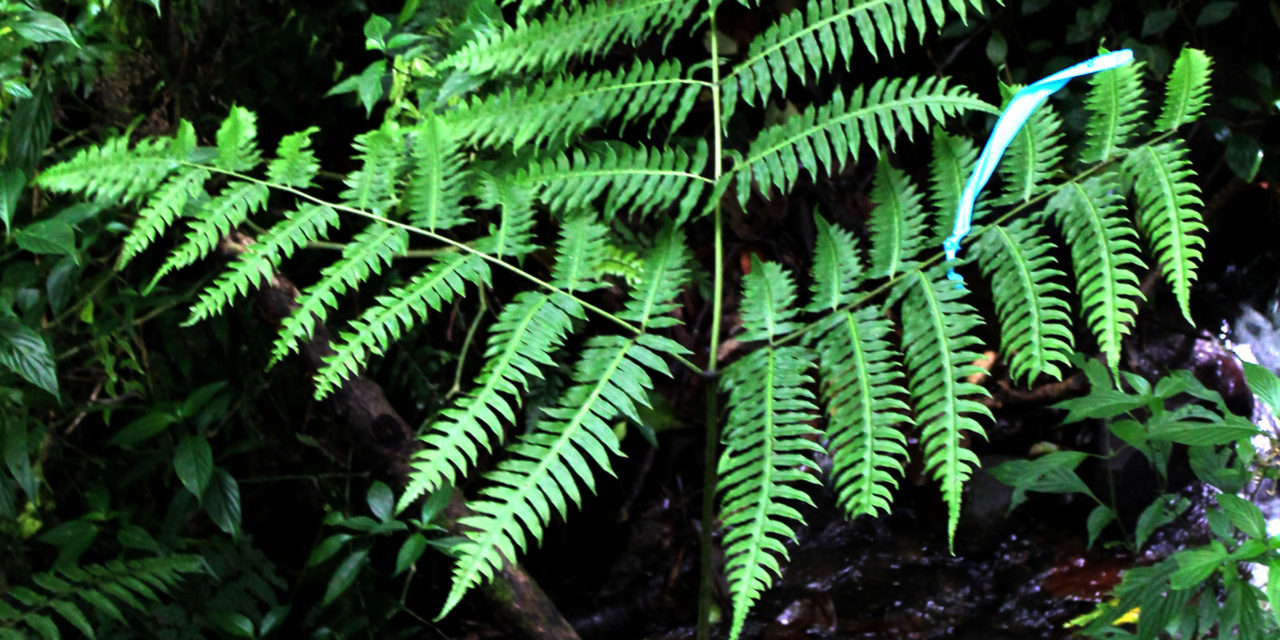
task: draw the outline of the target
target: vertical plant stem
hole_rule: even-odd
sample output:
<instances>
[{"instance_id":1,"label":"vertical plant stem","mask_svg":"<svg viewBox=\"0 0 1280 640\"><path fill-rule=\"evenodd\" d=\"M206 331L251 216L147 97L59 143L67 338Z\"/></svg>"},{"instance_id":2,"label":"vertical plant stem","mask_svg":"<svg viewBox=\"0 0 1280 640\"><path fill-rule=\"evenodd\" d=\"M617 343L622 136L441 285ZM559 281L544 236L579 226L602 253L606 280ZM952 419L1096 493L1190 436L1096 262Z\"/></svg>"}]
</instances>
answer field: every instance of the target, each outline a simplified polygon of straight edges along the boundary
<instances>
[{"instance_id":1,"label":"vertical plant stem","mask_svg":"<svg viewBox=\"0 0 1280 640\"><path fill-rule=\"evenodd\" d=\"M717 374L721 324L724 275L722 210L718 198L713 207L714 232L712 313L708 357L704 378L706 402L703 491L701 520L699 601L696 639L709 640L711 627L712 591L714 565L713 536L715 525L715 498L719 408ZM722 177L722 137L720 75L717 30L715 15L717 0L710 0L708 8L708 16L712 82L711 87L713 114L712 130L713 140L713 175L717 184Z\"/></svg>"}]
</instances>

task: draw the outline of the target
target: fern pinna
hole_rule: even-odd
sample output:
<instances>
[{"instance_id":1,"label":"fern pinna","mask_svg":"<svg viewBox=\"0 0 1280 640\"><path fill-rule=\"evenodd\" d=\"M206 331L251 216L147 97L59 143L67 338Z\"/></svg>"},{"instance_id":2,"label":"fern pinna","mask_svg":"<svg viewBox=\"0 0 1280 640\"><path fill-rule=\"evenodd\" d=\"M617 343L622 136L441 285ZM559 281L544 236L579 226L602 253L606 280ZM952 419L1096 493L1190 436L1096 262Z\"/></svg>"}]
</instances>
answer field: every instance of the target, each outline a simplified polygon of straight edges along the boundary
<instances>
[{"instance_id":1,"label":"fern pinna","mask_svg":"<svg viewBox=\"0 0 1280 640\"><path fill-rule=\"evenodd\" d=\"M448 305L468 304L504 271L529 285L505 299L489 327L477 376L424 427L400 510L431 492L464 486L472 515L461 520L451 589L440 614L540 539L546 527L592 492L623 450L612 425L640 419L658 378L675 362L716 380L728 403L722 434L717 394L709 394L709 446L723 445L713 486L720 505L733 637L739 635L751 607L777 577L820 478L816 455L831 455L831 489L849 518L887 513L911 455L940 484L948 542L954 540L966 482L979 464L971 446L991 418L980 383L977 304L937 264L978 145L945 122L999 110L946 77L864 78L743 139L725 137L730 116L753 117L795 83L813 83L865 51L875 59L901 55L930 33L983 7L977 0L814 0L783 15L732 56L721 56L718 38L707 36L710 60L678 60L661 52L676 39L716 33L716 7L687 0L598 0L562 6L519 0L509 22L476 28L428 64L449 81L423 89L420 103L354 139L355 168L336 182L324 176L310 144L315 128L282 137L272 158L261 153L254 114L236 106L205 149L186 122L171 139L110 140L40 174L44 188L137 207L119 259L124 267L176 225L188 229L156 275L158 281L207 257L225 234L253 217L266 229L195 298L189 320L211 318L272 276L295 252L341 240L342 252L301 292L295 313L283 321L270 361L285 358L339 311L351 317L316 376L316 397L326 396ZM1206 104L1210 62L1203 52L1186 48L1173 66L1156 119L1146 113L1143 68L1133 65L1096 75L1085 103L1090 118L1082 140L1069 140L1060 117L1047 106L1018 134L1000 171L1004 186L979 204L966 272L989 279L1001 347L1013 378L1024 383L1061 378L1072 350L1093 342L1114 371L1142 300L1138 271L1150 263L1168 282L1185 315L1203 240L1194 175L1174 130L1198 117ZM752 200L791 191L806 173L815 181L850 162L874 164L867 231L843 228L817 215L809 300L802 303L794 275L780 264L756 259L743 279L735 360L719 373L726 264L722 207L727 197L750 211ZM670 330L688 317L676 302L692 279L710 281L708 344L677 344ZM933 157L923 177L895 162L893 151L905 140L928 145ZM551 379L568 382L525 421L525 397ZM686 231L706 224L711 256L695 264ZM351 293L388 282L385 290L348 315ZM640 255L621 273L609 256Z\"/></svg>"}]
</instances>

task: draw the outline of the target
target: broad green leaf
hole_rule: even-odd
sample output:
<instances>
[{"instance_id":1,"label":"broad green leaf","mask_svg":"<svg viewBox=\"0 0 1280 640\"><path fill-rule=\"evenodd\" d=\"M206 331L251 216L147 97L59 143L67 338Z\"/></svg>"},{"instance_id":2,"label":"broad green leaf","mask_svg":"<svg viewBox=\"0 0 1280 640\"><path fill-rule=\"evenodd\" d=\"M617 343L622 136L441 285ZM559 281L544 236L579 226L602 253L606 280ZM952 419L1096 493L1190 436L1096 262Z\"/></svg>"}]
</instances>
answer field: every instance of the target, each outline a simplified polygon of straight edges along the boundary
<instances>
[{"instance_id":1,"label":"broad green leaf","mask_svg":"<svg viewBox=\"0 0 1280 640\"><path fill-rule=\"evenodd\" d=\"M415 532L408 537L401 546L397 555L395 567L392 576L396 576L406 570L416 562L421 556L427 545L427 539L420 533Z\"/></svg>"},{"instance_id":2,"label":"broad green leaf","mask_svg":"<svg viewBox=\"0 0 1280 640\"><path fill-rule=\"evenodd\" d=\"M61 255L76 256L76 242L74 229L66 222L56 218L36 222L19 229L14 235L14 239L20 248L35 254L50 255Z\"/></svg>"},{"instance_id":3,"label":"broad green leaf","mask_svg":"<svg viewBox=\"0 0 1280 640\"><path fill-rule=\"evenodd\" d=\"M1171 494L1165 494L1154 501L1140 514L1135 527L1135 545L1140 550L1153 532L1160 527L1170 522L1189 506L1189 502L1184 498L1179 499Z\"/></svg>"},{"instance_id":4,"label":"broad green leaf","mask_svg":"<svg viewBox=\"0 0 1280 640\"><path fill-rule=\"evenodd\" d=\"M1087 519L1088 546L1090 549L1101 533L1116 517L1115 511L1107 505L1099 505L1092 510Z\"/></svg>"},{"instance_id":5,"label":"broad green leaf","mask_svg":"<svg viewBox=\"0 0 1280 640\"><path fill-rule=\"evenodd\" d=\"M192 435L183 439L175 449L173 464L175 472L182 483L192 494L198 498L204 495L213 474L213 459L211 447L203 437Z\"/></svg>"},{"instance_id":6,"label":"broad green leaf","mask_svg":"<svg viewBox=\"0 0 1280 640\"><path fill-rule=\"evenodd\" d=\"M0 221L4 226L7 235L10 231L12 221L16 212L18 201L26 185L26 180L22 171L15 167L6 167L0 170Z\"/></svg>"},{"instance_id":7,"label":"broad green leaf","mask_svg":"<svg viewBox=\"0 0 1280 640\"><path fill-rule=\"evenodd\" d=\"M10 370L29 382L60 399L56 368L52 351L40 335L14 317L0 315L0 367Z\"/></svg>"},{"instance_id":8,"label":"broad green leaf","mask_svg":"<svg viewBox=\"0 0 1280 640\"><path fill-rule=\"evenodd\" d=\"M1224 493L1216 495L1215 498L1235 527L1254 540L1266 540L1266 520L1260 509L1253 503L1238 496Z\"/></svg>"},{"instance_id":9,"label":"broad green leaf","mask_svg":"<svg viewBox=\"0 0 1280 640\"><path fill-rule=\"evenodd\" d=\"M1207 579L1221 564L1228 555L1227 551L1220 541L1214 540L1211 544L1197 549L1185 550L1177 553L1173 557L1178 566L1170 578L1170 586L1176 590L1180 590L1199 585Z\"/></svg>"},{"instance_id":10,"label":"broad green leaf","mask_svg":"<svg viewBox=\"0 0 1280 640\"><path fill-rule=\"evenodd\" d=\"M322 602L322 606L327 606L348 589L366 562L369 551L368 547L355 551L346 558L334 572L327 586Z\"/></svg>"},{"instance_id":11,"label":"broad green leaf","mask_svg":"<svg viewBox=\"0 0 1280 640\"><path fill-rule=\"evenodd\" d=\"M28 40L37 43L63 42L79 47L73 35L65 22L53 14L41 11L30 11L19 14L17 19L9 23L15 32Z\"/></svg>"},{"instance_id":12,"label":"broad green leaf","mask_svg":"<svg viewBox=\"0 0 1280 640\"><path fill-rule=\"evenodd\" d=\"M1195 23L1196 27L1203 27L1219 23L1226 19L1235 9L1238 4L1236 1L1214 1L1204 6L1199 13Z\"/></svg>"},{"instance_id":13,"label":"broad green leaf","mask_svg":"<svg viewBox=\"0 0 1280 640\"><path fill-rule=\"evenodd\" d=\"M390 489L385 483L378 481L372 484L369 489L367 495L367 502L370 509L374 516L380 521L385 523L394 516L394 498Z\"/></svg>"},{"instance_id":14,"label":"broad green leaf","mask_svg":"<svg viewBox=\"0 0 1280 640\"><path fill-rule=\"evenodd\" d=\"M1244 363L1243 367L1246 379L1251 390L1268 405L1274 415L1280 415L1280 379L1275 374L1265 367L1251 363Z\"/></svg>"},{"instance_id":15,"label":"broad green leaf","mask_svg":"<svg viewBox=\"0 0 1280 640\"><path fill-rule=\"evenodd\" d=\"M354 534L342 533L338 533L329 536L314 548L307 561L306 566L310 567L318 565L326 561L338 552L346 543L355 538Z\"/></svg>"},{"instance_id":16,"label":"broad green leaf","mask_svg":"<svg viewBox=\"0 0 1280 640\"><path fill-rule=\"evenodd\" d=\"M216 627L229 634L236 637L255 638L254 624L248 617L240 613L231 611L223 611L210 614L210 618Z\"/></svg>"},{"instance_id":17,"label":"broad green leaf","mask_svg":"<svg viewBox=\"0 0 1280 640\"><path fill-rule=\"evenodd\" d=\"M1151 426L1149 436L1152 440L1165 441L1188 445L1215 445L1226 444L1255 435L1259 432L1257 426L1238 416L1227 416L1221 424L1189 420L1169 420Z\"/></svg>"},{"instance_id":18,"label":"broad green leaf","mask_svg":"<svg viewBox=\"0 0 1280 640\"><path fill-rule=\"evenodd\" d=\"M157 435L166 428L176 422L177 418L173 414L162 412L153 412L131 422L110 439L108 443L119 447L128 448L137 443Z\"/></svg>"},{"instance_id":19,"label":"broad green leaf","mask_svg":"<svg viewBox=\"0 0 1280 640\"><path fill-rule=\"evenodd\" d=\"M240 492L237 481L224 469L215 467L213 477L202 498L202 504L205 510L219 529L234 537L238 537L241 520Z\"/></svg>"}]
</instances>

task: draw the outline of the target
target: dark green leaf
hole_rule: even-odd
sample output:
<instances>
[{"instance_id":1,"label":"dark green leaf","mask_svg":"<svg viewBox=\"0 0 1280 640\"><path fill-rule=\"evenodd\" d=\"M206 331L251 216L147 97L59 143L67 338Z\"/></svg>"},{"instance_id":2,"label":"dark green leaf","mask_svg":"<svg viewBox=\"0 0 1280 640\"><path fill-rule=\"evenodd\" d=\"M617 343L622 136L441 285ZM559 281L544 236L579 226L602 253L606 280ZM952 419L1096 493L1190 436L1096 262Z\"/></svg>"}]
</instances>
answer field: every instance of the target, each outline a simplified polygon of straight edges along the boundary
<instances>
[{"instance_id":1,"label":"dark green leaf","mask_svg":"<svg viewBox=\"0 0 1280 640\"><path fill-rule=\"evenodd\" d=\"M1179 568L1171 575L1170 584L1173 589L1180 590L1199 585L1207 579L1222 563L1229 553L1222 544L1215 540L1209 545L1196 549L1182 551L1172 556Z\"/></svg>"},{"instance_id":2,"label":"dark green leaf","mask_svg":"<svg viewBox=\"0 0 1280 640\"><path fill-rule=\"evenodd\" d=\"M70 302L76 294L77 277L79 273L76 262L73 258L68 257L61 260L50 270L45 286L51 311L55 314L59 314Z\"/></svg>"},{"instance_id":3,"label":"dark green leaf","mask_svg":"<svg viewBox=\"0 0 1280 640\"><path fill-rule=\"evenodd\" d=\"M1197 27L1209 26L1225 20L1234 10L1239 2L1231 1L1218 1L1216 2L1211 2L1203 7L1198 15L1195 23Z\"/></svg>"},{"instance_id":4,"label":"dark green leaf","mask_svg":"<svg viewBox=\"0 0 1280 640\"><path fill-rule=\"evenodd\" d=\"M400 574L414 564L421 556L427 545L427 539L420 533L415 532L406 538L398 551L395 567L393 573L393 577Z\"/></svg>"},{"instance_id":5,"label":"dark green leaf","mask_svg":"<svg viewBox=\"0 0 1280 640\"><path fill-rule=\"evenodd\" d=\"M1227 494L1217 494L1215 498L1234 526L1249 537L1255 540L1266 540L1266 520L1260 509L1251 502L1235 495Z\"/></svg>"},{"instance_id":6,"label":"dark green leaf","mask_svg":"<svg viewBox=\"0 0 1280 640\"><path fill-rule=\"evenodd\" d=\"M1230 136L1226 141L1225 158L1228 165L1235 174L1247 182L1252 182L1260 169L1264 154L1257 140L1251 136L1237 133Z\"/></svg>"},{"instance_id":7,"label":"dark green leaf","mask_svg":"<svg viewBox=\"0 0 1280 640\"><path fill-rule=\"evenodd\" d=\"M279 627L288 615L291 607L288 605L280 605L271 608L262 618L259 623L259 636L266 636Z\"/></svg>"},{"instance_id":8,"label":"dark green leaf","mask_svg":"<svg viewBox=\"0 0 1280 640\"><path fill-rule=\"evenodd\" d=\"M437 515L441 513L448 504L452 494L452 485L446 485L435 491L424 501L422 508L420 523L424 525L432 521Z\"/></svg>"},{"instance_id":9,"label":"dark green leaf","mask_svg":"<svg viewBox=\"0 0 1280 640\"><path fill-rule=\"evenodd\" d=\"M22 421L14 417L0 418L0 427L4 427L0 444L3 448L5 462L10 472L28 496L29 500L34 501L38 495L40 481L30 462L28 442L28 431Z\"/></svg>"},{"instance_id":10,"label":"dark green leaf","mask_svg":"<svg viewBox=\"0 0 1280 640\"><path fill-rule=\"evenodd\" d=\"M240 613L229 611L223 611L210 614L210 618L216 627L229 634L236 637L252 638L255 637L253 622L246 616Z\"/></svg>"},{"instance_id":11,"label":"dark green leaf","mask_svg":"<svg viewBox=\"0 0 1280 640\"><path fill-rule=\"evenodd\" d=\"M93 627L82 611L76 605L71 602L63 600L52 600L49 605L73 626L86 636L90 638L96 638Z\"/></svg>"},{"instance_id":12,"label":"dark green leaf","mask_svg":"<svg viewBox=\"0 0 1280 640\"><path fill-rule=\"evenodd\" d=\"M3 224L7 235L11 228L11 224L16 212L18 201L26 185L26 179L22 171L15 167L0 168L0 220Z\"/></svg>"},{"instance_id":13,"label":"dark green leaf","mask_svg":"<svg viewBox=\"0 0 1280 640\"><path fill-rule=\"evenodd\" d=\"M135 420L128 424L109 440L108 443L119 447L128 448L137 443L155 436L169 426L177 421L176 417L169 413L159 412L153 412Z\"/></svg>"},{"instance_id":14,"label":"dark green leaf","mask_svg":"<svg viewBox=\"0 0 1280 640\"><path fill-rule=\"evenodd\" d=\"M338 533L329 536L314 548L307 561L306 567L315 566L326 561L340 550L342 546L349 541L355 538L354 534Z\"/></svg>"},{"instance_id":15,"label":"dark green leaf","mask_svg":"<svg viewBox=\"0 0 1280 640\"><path fill-rule=\"evenodd\" d=\"M19 14L18 19L11 23L13 30L26 39L36 43L64 42L72 45L79 46L67 25L61 19L54 15L43 11L29 11Z\"/></svg>"},{"instance_id":16,"label":"dark green leaf","mask_svg":"<svg viewBox=\"0 0 1280 640\"><path fill-rule=\"evenodd\" d=\"M117 541L124 547L128 549L135 549L158 553L162 551L161 547L147 531L135 525L126 525L117 532Z\"/></svg>"},{"instance_id":17,"label":"dark green leaf","mask_svg":"<svg viewBox=\"0 0 1280 640\"><path fill-rule=\"evenodd\" d=\"M386 522L392 518L394 514L394 497L389 487L384 483L380 481L376 481L370 487L367 493L367 502L370 509L374 516L381 522Z\"/></svg>"},{"instance_id":18,"label":"dark green leaf","mask_svg":"<svg viewBox=\"0 0 1280 640\"><path fill-rule=\"evenodd\" d=\"M1185 498L1179 499L1175 496L1170 494L1165 494L1154 501L1140 514L1135 527L1135 544L1138 549L1142 548L1146 541L1155 530L1170 522L1190 505Z\"/></svg>"},{"instance_id":19,"label":"dark green leaf","mask_svg":"<svg viewBox=\"0 0 1280 640\"><path fill-rule=\"evenodd\" d=\"M59 640L61 637L56 625L49 617L33 613L29 613L24 616L23 621L38 632L46 640Z\"/></svg>"},{"instance_id":20,"label":"dark green leaf","mask_svg":"<svg viewBox=\"0 0 1280 640\"><path fill-rule=\"evenodd\" d=\"M987 43L985 51L988 59L993 65L998 66L1004 62L1007 57L1008 46L1004 37L999 31L992 31Z\"/></svg>"},{"instance_id":21,"label":"dark green leaf","mask_svg":"<svg viewBox=\"0 0 1280 640\"><path fill-rule=\"evenodd\" d=\"M41 541L57 547L59 551L54 566L60 568L77 565L79 557L92 543L98 532L97 526L85 520L72 520L58 525L43 532L36 538Z\"/></svg>"},{"instance_id":22,"label":"dark green leaf","mask_svg":"<svg viewBox=\"0 0 1280 640\"><path fill-rule=\"evenodd\" d=\"M234 537L238 537L241 517L240 494L238 484L234 478L225 470L215 467L212 479L202 498L202 505L213 521L221 530Z\"/></svg>"},{"instance_id":23,"label":"dark green leaf","mask_svg":"<svg viewBox=\"0 0 1280 640\"><path fill-rule=\"evenodd\" d=\"M1111 522L1115 520L1116 515L1113 509L1105 505L1099 505L1092 510L1087 519L1088 547L1091 547L1101 533Z\"/></svg>"},{"instance_id":24,"label":"dark green leaf","mask_svg":"<svg viewBox=\"0 0 1280 640\"><path fill-rule=\"evenodd\" d=\"M346 558L334 572L327 586L321 606L326 606L343 593L352 583L367 560L369 549L365 548L355 551Z\"/></svg>"},{"instance_id":25,"label":"dark green leaf","mask_svg":"<svg viewBox=\"0 0 1280 640\"><path fill-rule=\"evenodd\" d=\"M1173 9L1166 9L1146 13L1143 22L1141 34L1143 37L1161 33L1174 23L1177 18L1177 11Z\"/></svg>"},{"instance_id":26,"label":"dark green leaf","mask_svg":"<svg viewBox=\"0 0 1280 640\"><path fill-rule=\"evenodd\" d=\"M20 229L14 234L14 238L20 248L33 253L47 255L63 255L74 256L76 252L75 230L64 221L55 218L36 222Z\"/></svg>"},{"instance_id":27,"label":"dark green leaf","mask_svg":"<svg viewBox=\"0 0 1280 640\"><path fill-rule=\"evenodd\" d=\"M32 174L43 156L44 150L48 144L52 128L52 97L49 80L33 87L34 97L18 102L11 111L7 136L8 156L6 165L19 169L26 175Z\"/></svg>"},{"instance_id":28,"label":"dark green leaf","mask_svg":"<svg viewBox=\"0 0 1280 640\"><path fill-rule=\"evenodd\" d=\"M174 470L182 484L196 497L203 496L213 475L213 459L211 447L203 437L191 435L183 439L175 449L173 464Z\"/></svg>"},{"instance_id":29,"label":"dark green leaf","mask_svg":"<svg viewBox=\"0 0 1280 640\"><path fill-rule=\"evenodd\" d=\"M48 392L56 397L60 397L54 358L51 350L40 335L20 322L17 318L0 316L0 367L7 368L34 385Z\"/></svg>"}]
</instances>

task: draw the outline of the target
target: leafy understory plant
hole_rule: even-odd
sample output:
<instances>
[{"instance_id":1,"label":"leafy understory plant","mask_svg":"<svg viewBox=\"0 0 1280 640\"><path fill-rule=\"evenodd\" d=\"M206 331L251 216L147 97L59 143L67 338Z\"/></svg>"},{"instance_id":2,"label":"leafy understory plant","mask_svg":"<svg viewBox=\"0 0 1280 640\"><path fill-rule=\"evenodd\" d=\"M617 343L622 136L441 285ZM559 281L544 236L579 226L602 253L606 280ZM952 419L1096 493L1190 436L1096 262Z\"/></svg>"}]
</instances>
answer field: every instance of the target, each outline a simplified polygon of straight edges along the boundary
<instances>
[{"instance_id":1,"label":"leafy understory plant","mask_svg":"<svg viewBox=\"0 0 1280 640\"><path fill-rule=\"evenodd\" d=\"M906 433L918 428L924 462L948 506L947 538L954 538L965 482L979 462L967 443L990 417L976 383L979 317L967 293L948 282L936 262L976 146L939 126L950 117L998 110L947 78L865 78L744 141L724 137L729 117L756 118L767 101L788 97L788 83L813 83L865 49L875 57L899 55L929 31L981 9L978 0L817 0L784 15L731 60L721 59L717 37L709 37L710 59L692 62L658 54L664 42L716 30L716 8L685 0L601 0L559 8L523 0L515 22L476 26L456 49L429 63L448 82L424 90L421 104L355 138L356 168L337 185L319 183L312 128L283 137L270 160L260 152L253 112L236 106L218 130L215 148L200 147L189 124L171 139L111 140L41 174L44 188L139 206L137 220L123 245L122 267L182 220L187 232L152 280L193 265L213 251L220 237L251 218L275 221L196 298L191 321L217 315L314 241L346 238L341 256L301 293L297 311L283 322L270 360L285 358L353 292L376 277L396 283L354 315L316 376L316 397L324 397L444 306L466 304L505 270L530 283L505 301L488 331L483 364L473 383L424 429L410 482L396 510L446 486L466 483L472 498L442 615L540 537L553 518L566 516L622 453L612 423L639 420L657 376L668 376L673 362L713 377L719 372L725 275L723 199L733 197L749 211L756 198L789 193L804 172L817 179L849 162L875 162L872 216L865 235L818 218L810 300L800 302L792 274L778 264L760 260L743 280L740 341L751 346L717 379L729 402L722 437L718 394L708 397L709 495L719 495L732 614L730 636L737 637L752 605L777 576L817 475L810 456L825 447L835 461L831 480L849 517L887 513L909 454ZM1137 286L1141 237L1185 310L1201 242L1195 185L1175 129L1199 116L1207 99L1209 58L1188 48L1173 68L1158 119L1148 120L1139 64L1094 77L1082 153L1069 153L1052 110L1040 112L1019 136L1002 168L1007 188L990 203L973 254L993 287L1004 348L1017 379L1058 378L1074 343L1067 293L1072 282L1088 328L1114 371L1142 295ZM683 322L675 300L697 270L712 283L712 319L701 365L668 331ZM933 159L925 189L890 159L899 138L932 140ZM568 380L528 424L520 424L521 404L537 379ZM685 245L689 227L710 225L714 252L707 265L694 264ZM635 252L637 266L619 281L609 256ZM1065 239L1073 279L1053 259L1056 235ZM548 227L558 230L554 248L538 245ZM497 461L485 471L477 460L497 449ZM712 505L709 501L704 552L709 553ZM625 63L604 55L631 46ZM528 259L543 248L550 261Z\"/></svg>"}]
</instances>

